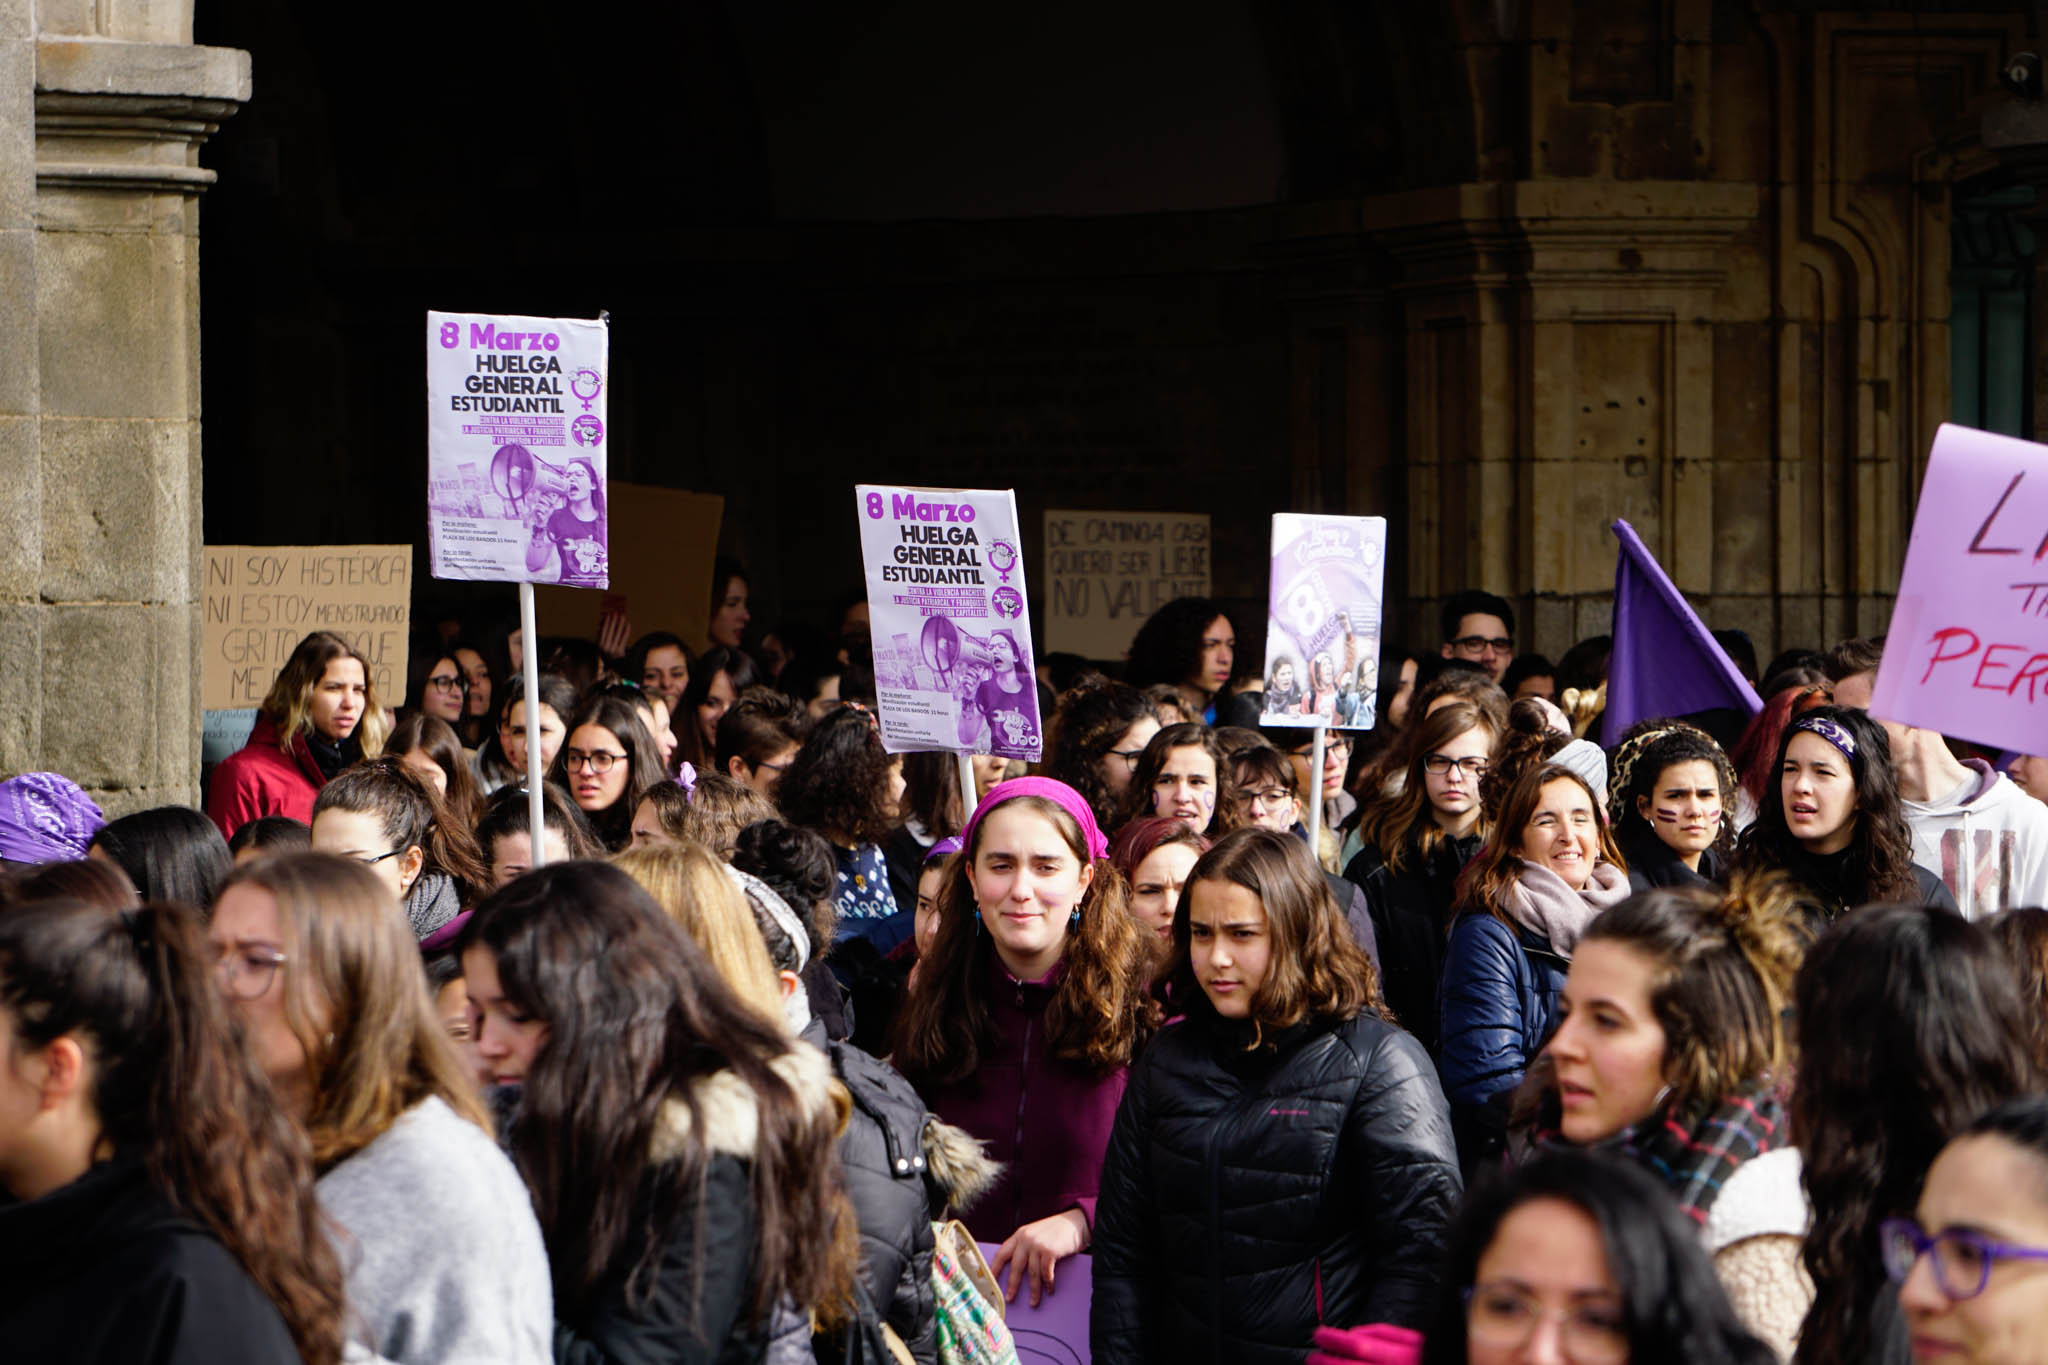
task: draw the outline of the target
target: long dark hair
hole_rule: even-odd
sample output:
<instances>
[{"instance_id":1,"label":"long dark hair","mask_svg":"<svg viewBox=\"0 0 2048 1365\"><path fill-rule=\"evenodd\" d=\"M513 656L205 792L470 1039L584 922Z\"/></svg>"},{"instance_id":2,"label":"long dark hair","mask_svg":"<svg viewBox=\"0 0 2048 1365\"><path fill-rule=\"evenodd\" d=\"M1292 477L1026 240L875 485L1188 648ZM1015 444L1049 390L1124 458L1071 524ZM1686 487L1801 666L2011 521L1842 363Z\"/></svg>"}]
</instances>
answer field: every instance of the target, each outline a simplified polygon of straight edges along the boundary
<instances>
[{"instance_id":1,"label":"long dark hair","mask_svg":"<svg viewBox=\"0 0 2048 1365\"><path fill-rule=\"evenodd\" d=\"M1665 1187L1647 1172L1618 1157L1573 1149L1555 1149L1473 1188L1451 1232L1448 1252L1425 1335L1422 1365L1464 1365L1468 1358L1467 1293L1475 1283L1478 1264L1508 1216L1528 1203L1557 1200L1581 1211L1598 1227L1609 1274L1617 1286L1631 1361L1671 1365L1774 1365L1776 1354L1737 1319L1695 1228L1678 1210Z\"/></svg>"},{"instance_id":2,"label":"long dark hair","mask_svg":"<svg viewBox=\"0 0 2048 1365\"><path fill-rule=\"evenodd\" d=\"M418 846L423 853L422 875L438 873L454 879L465 902L490 884L489 872L467 824L451 816L437 793L396 757L387 755L354 766L325 784L315 801L314 818L327 809L373 815L391 848L402 851Z\"/></svg>"},{"instance_id":3,"label":"long dark hair","mask_svg":"<svg viewBox=\"0 0 2048 1365\"><path fill-rule=\"evenodd\" d=\"M1190 596L1174 599L1158 609L1139 627L1128 652L1125 677L1131 685L1141 688L1155 684L1186 686L1200 667L1204 633L1209 624L1220 617L1229 620L1228 613L1214 599Z\"/></svg>"},{"instance_id":4,"label":"long dark hair","mask_svg":"<svg viewBox=\"0 0 2048 1365\"><path fill-rule=\"evenodd\" d=\"M482 801L476 779L462 750L460 738L454 728L436 717L417 713L400 718L386 741L386 752L397 759L417 748L432 759L447 780L443 801L452 819L466 829L473 826L480 812Z\"/></svg>"},{"instance_id":5,"label":"long dark hair","mask_svg":"<svg viewBox=\"0 0 2048 1365\"><path fill-rule=\"evenodd\" d=\"M619 797L602 811L585 812L596 835L614 853L630 845L632 816L647 789L665 778L658 748L634 705L614 697L600 695L583 705L566 726L564 741L549 772L549 780L567 790L569 785L566 757L569 737L583 726L598 726L613 735L627 755L628 777Z\"/></svg>"},{"instance_id":6,"label":"long dark hair","mask_svg":"<svg viewBox=\"0 0 2048 1365\"><path fill-rule=\"evenodd\" d=\"M1045 774L1074 788L1089 804L1104 830L1117 825L1114 797L1099 772L1099 765L1131 726L1155 714L1151 703L1139 689L1089 673L1062 697L1049 732Z\"/></svg>"},{"instance_id":7,"label":"long dark hair","mask_svg":"<svg viewBox=\"0 0 2048 1365\"><path fill-rule=\"evenodd\" d=\"M1950 911L1920 905L1872 906L1836 922L1812 947L1796 980L1795 1002L1800 1059L1790 1107L1813 1216L1802 1256L1818 1291L1802 1328L1795 1361L1815 1365L1875 1358L1870 1311L1880 1294L1890 1292L1875 1233L1880 1219L1913 1211L1928 1168L1944 1143L1981 1112L2043 1083L2030 1049L2028 1014L2040 1005L2022 1001L2014 972L1988 931Z\"/></svg>"},{"instance_id":8,"label":"long dark hair","mask_svg":"<svg viewBox=\"0 0 2048 1365\"><path fill-rule=\"evenodd\" d=\"M735 698L761 681L750 656L738 649L716 645L691 662L689 679L671 714L670 725L677 742L677 756L699 770L708 770L713 766L714 750L704 739L697 711L705 701L718 675L725 674Z\"/></svg>"},{"instance_id":9,"label":"long dark hair","mask_svg":"<svg viewBox=\"0 0 2048 1365\"><path fill-rule=\"evenodd\" d=\"M143 901L176 902L206 913L233 866L232 855L217 826L198 811L182 806L163 806L130 814L112 821L94 835L92 842L124 871Z\"/></svg>"},{"instance_id":10,"label":"long dark hair","mask_svg":"<svg viewBox=\"0 0 2048 1365\"><path fill-rule=\"evenodd\" d=\"M887 838L896 821L888 793L890 758L885 751L873 714L859 706L841 705L816 722L776 789L776 802L786 820L855 846Z\"/></svg>"},{"instance_id":11,"label":"long dark hair","mask_svg":"<svg viewBox=\"0 0 2048 1365\"><path fill-rule=\"evenodd\" d=\"M1825 706L1803 711L1785 730L1778 745L1776 770L1763 795L1756 819L1741 835L1736 862L1746 869L1786 869L1839 911L1875 901L1916 899L1918 890L1913 868L1911 835L1898 794L1886 730L1860 709ZM1853 777L1856 801L1855 824L1838 879L1820 874L1813 857L1790 831L1785 818L1782 774L1790 743L1803 732L1794 726L1809 719L1828 719L1850 733L1856 753L1845 756Z\"/></svg>"},{"instance_id":12,"label":"long dark hair","mask_svg":"<svg viewBox=\"0 0 2048 1365\"><path fill-rule=\"evenodd\" d=\"M92 1104L105 1140L117 1154L139 1158L157 1190L221 1242L276 1306L307 1365L334 1365L341 1360L346 1304L340 1267L322 1223L308 1141L277 1102L240 1040L212 971L213 957L194 911L159 904L119 914L73 901L54 900L16 906L0 916L0 1008L6 1009L18 1048L41 1049L70 1033L84 1041L92 1059Z\"/></svg>"},{"instance_id":13,"label":"long dark hair","mask_svg":"<svg viewBox=\"0 0 2048 1365\"><path fill-rule=\"evenodd\" d=\"M623 1278L629 1300L641 1298L687 1217L696 1217L712 1154L702 1145L708 1119L698 1090L716 1073L729 1071L749 1090L759 1126L748 1181L757 1214L749 1310L758 1321L784 1296L803 1309L843 1303L853 1218L838 1183L836 1104L808 1104L789 1077L793 1044L773 1022L739 999L682 931L629 875L605 863L571 862L539 868L501 888L480 905L460 945L491 953L507 1002L548 1026L527 1075L507 1144L528 1185L549 1252L558 1317L574 1321L590 1310L608 1282ZM673 1157L655 1157L657 1132L685 1134ZM682 1106L688 1124L662 1118L669 1106Z\"/></svg>"},{"instance_id":14,"label":"long dark hair","mask_svg":"<svg viewBox=\"0 0 2048 1365\"><path fill-rule=\"evenodd\" d=\"M486 773L494 769L510 772L517 771L505 752L501 732L508 725L512 706L525 700L524 675L516 673L507 679L494 709L494 718L482 749L480 763ZM576 690L568 680L556 674L543 672L538 675L539 706L526 708L532 713L525 718L526 726L539 726L538 710L541 706L554 710L558 719L566 725L576 709Z\"/></svg>"},{"instance_id":15,"label":"long dark hair","mask_svg":"<svg viewBox=\"0 0 2048 1365\"><path fill-rule=\"evenodd\" d=\"M1062 959L1065 969L1045 1011L1046 1043L1052 1055L1098 1076L1128 1065L1156 1021L1156 1010L1145 994L1150 958L1143 933L1130 909L1126 882L1107 858L1095 862L1093 880L1078 906L1079 924L1068 931ZM991 936L978 930L978 910L969 874L986 826L977 823L973 840L949 865L938 890L939 919L935 937L898 1016L893 1061L916 1085L944 1085L973 1073L994 1032L987 1005ZM1005 803L1027 806L1049 820L1082 866L1088 865L1087 847L1075 818L1049 799L1021 795Z\"/></svg>"}]
</instances>

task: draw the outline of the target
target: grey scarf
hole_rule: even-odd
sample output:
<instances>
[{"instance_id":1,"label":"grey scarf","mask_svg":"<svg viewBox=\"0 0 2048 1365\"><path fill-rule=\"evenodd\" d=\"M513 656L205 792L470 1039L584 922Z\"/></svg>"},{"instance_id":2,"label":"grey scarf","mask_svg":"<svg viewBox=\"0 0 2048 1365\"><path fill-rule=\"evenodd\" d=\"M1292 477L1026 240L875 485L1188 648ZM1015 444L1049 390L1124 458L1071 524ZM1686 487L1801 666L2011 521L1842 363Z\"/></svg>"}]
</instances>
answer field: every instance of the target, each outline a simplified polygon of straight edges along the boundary
<instances>
[{"instance_id":1,"label":"grey scarf","mask_svg":"<svg viewBox=\"0 0 2048 1365\"><path fill-rule=\"evenodd\" d=\"M460 911L459 893L455 881L445 873L423 872L414 882L405 899L404 910L417 937L423 939L450 922Z\"/></svg>"},{"instance_id":2,"label":"grey scarf","mask_svg":"<svg viewBox=\"0 0 2048 1365\"><path fill-rule=\"evenodd\" d=\"M1588 885L1581 891L1574 890L1546 865L1523 859L1520 876L1508 890L1506 907L1511 918L1525 929L1545 937L1558 955L1569 958L1590 922L1603 911L1625 900L1632 891L1626 874L1609 862L1596 862Z\"/></svg>"}]
</instances>

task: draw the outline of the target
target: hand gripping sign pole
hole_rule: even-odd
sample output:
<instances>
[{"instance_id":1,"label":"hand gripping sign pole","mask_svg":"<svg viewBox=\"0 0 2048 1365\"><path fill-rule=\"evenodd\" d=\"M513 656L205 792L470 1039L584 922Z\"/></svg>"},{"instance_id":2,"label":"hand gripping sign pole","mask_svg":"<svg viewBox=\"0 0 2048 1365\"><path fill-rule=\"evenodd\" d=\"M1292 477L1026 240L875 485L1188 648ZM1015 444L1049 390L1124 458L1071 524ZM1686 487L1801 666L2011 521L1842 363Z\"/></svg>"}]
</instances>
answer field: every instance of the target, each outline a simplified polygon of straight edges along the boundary
<instances>
[{"instance_id":1,"label":"hand gripping sign pole","mask_svg":"<svg viewBox=\"0 0 2048 1365\"><path fill-rule=\"evenodd\" d=\"M532 867L545 864L545 826L534 582L600 589L608 586L607 458L608 313L593 320L428 312L426 337L429 422L428 503L432 573L436 578L517 583L519 592L526 716L526 767Z\"/></svg>"}]
</instances>

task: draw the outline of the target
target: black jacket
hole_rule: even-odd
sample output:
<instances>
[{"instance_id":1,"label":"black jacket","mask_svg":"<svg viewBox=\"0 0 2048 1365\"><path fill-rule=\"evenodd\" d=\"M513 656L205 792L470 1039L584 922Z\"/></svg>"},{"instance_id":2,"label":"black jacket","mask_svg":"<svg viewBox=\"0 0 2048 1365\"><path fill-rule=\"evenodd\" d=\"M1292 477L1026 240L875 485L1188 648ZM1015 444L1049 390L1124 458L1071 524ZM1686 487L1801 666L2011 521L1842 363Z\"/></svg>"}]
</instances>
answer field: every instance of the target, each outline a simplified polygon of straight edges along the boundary
<instances>
[{"instance_id":1,"label":"black jacket","mask_svg":"<svg viewBox=\"0 0 2048 1365\"><path fill-rule=\"evenodd\" d=\"M1678 854L1652 832L1638 826L1618 841L1627 863L1631 891L1638 893L1659 887L1686 886L1717 888L1726 880L1727 872L1718 854L1712 848L1702 851L1698 871L1688 868Z\"/></svg>"},{"instance_id":2,"label":"black jacket","mask_svg":"<svg viewBox=\"0 0 2048 1365\"><path fill-rule=\"evenodd\" d=\"M854 1105L838 1145L845 1185L859 1222L864 1280L872 1303L922 1365L931 1365L937 1358L931 1267L934 1215L944 1207L944 1197L934 1197L922 1138L929 1116L914 1088L891 1067L850 1044L823 1045Z\"/></svg>"},{"instance_id":3,"label":"black jacket","mask_svg":"<svg viewBox=\"0 0 2048 1365\"><path fill-rule=\"evenodd\" d=\"M1345 870L1345 877L1362 889L1377 939L1383 992L1397 1021L1412 1032L1434 1058L1439 1052L1438 994L1458 874L1481 843L1476 835L1461 839L1443 839L1427 857L1416 847L1410 848L1403 872L1393 872L1376 846L1368 845L1355 855Z\"/></svg>"},{"instance_id":4,"label":"black jacket","mask_svg":"<svg viewBox=\"0 0 2048 1365\"><path fill-rule=\"evenodd\" d=\"M629 1298L623 1272L601 1286L589 1308L564 1319L559 1302L553 1352L558 1365L633 1365L657 1361L679 1365L757 1365L766 1357L768 1322L753 1320L748 1310L758 1229L750 1186L751 1164L720 1152L707 1162L701 1205L685 1209L659 1260L643 1298ZM645 1227L654 1214L652 1181L636 1209L635 1226Z\"/></svg>"},{"instance_id":5,"label":"black jacket","mask_svg":"<svg viewBox=\"0 0 2048 1365\"><path fill-rule=\"evenodd\" d=\"M1103 1167L1094 1244L1091 1344L1095 1365L1210 1361L1235 1365L1299 1365L1318 1322L1347 1327L1382 1321L1419 1328L1428 1310L1445 1232L1462 1193L1446 1104L1427 1056L1411 1036L1373 1014L1334 1024L1299 1026L1251 1052L1245 1027L1217 1019L1203 1001L1189 1018L1163 1029L1133 1067Z\"/></svg>"},{"instance_id":6,"label":"black jacket","mask_svg":"<svg viewBox=\"0 0 2048 1365\"><path fill-rule=\"evenodd\" d=\"M55 1365L184 1365L297 1363L301 1359L282 1318L235 1257L195 1221L176 1211L151 1183L139 1162L123 1160L96 1166L71 1184L33 1201L0 1208L0 1359Z\"/></svg>"}]
</instances>

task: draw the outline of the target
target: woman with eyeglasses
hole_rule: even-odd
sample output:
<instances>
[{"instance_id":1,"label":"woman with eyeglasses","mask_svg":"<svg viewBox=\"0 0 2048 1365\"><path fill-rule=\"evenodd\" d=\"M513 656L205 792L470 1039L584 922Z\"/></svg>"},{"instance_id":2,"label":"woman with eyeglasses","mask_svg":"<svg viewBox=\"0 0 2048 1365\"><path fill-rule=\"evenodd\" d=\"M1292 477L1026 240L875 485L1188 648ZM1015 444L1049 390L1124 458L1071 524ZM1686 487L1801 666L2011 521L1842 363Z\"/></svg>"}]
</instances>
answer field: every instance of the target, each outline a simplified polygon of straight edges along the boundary
<instances>
[{"instance_id":1,"label":"woman with eyeglasses","mask_svg":"<svg viewBox=\"0 0 2048 1365\"><path fill-rule=\"evenodd\" d=\"M1610 804L1616 840L1628 862L1631 886L1636 892L1665 886L1712 886L1726 881L1734 847L1731 813L1738 789L1734 769L1723 750L1710 736L1690 725L1669 720L1644 723L1618 747L1613 758Z\"/></svg>"},{"instance_id":2,"label":"woman with eyeglasses","mask_svg":"<svg viewBox=\"0 0 2048 1365\"><path fill-rule=\"evenodd\" d=\"M1945 1146L1929 1171L1914 1217L1887 1219L1879 1228L1886 1270L1896 1284L1917 1362L1952 1362L1956 1365L2035 1365L2048 1347L2048 1188L2048 1099L2032 1096L2008 1102L1977 1118Z\"/></svg>"},{"instance_id":3,"label":"woman with eyeglasses","mask_svg":"<svg viewBox=\"0 0 2048 1365\"><path fill-rule=\"evenodd\" d=\"M1948 910L1925 906L1868 906L1834 923L1811 948L1798 975L1794 999L1799 1058L1791 1103L1793 1125L1813 1214L1802 1257L1817 1290L1793 1359L1800 1365L1834 1365L1838 1362L1902 1365L1911 1354L1911 1336L1885 1268L1880 1223L1911 1212L1936 1155L1980 1114L2045 1085L2030 1046L2029 1010L2011 966L1988 931ZM2016 1202L2025 1191L2013 1185L2002 1193Z\"/></svg>"},{"instance_id":4,"label":"woman with eyeglasses","mask_svg":"<svg viewBox=\"0 0 2048 1365\"><path fill-rule=\"evenodd\" d=\"M424 641L416 641L409 657L407 689L401 714L432 716L453 727L462 723L468 711L468 677L453 653L440 651Z\"/></svg>"},{"instance_id":5,"label":"woman with eyeglasses","mask_svg":"<svg viewBox=\"0 0 2048 1365\"><path fill-rule=\"evenodd\" d=\"M497 1145L475 1084L435 1009L412 935L391 911L386 886L357 862L321 853L295 853L255 861L229 878L209 924L223 990L241 1022L250 1053L311 1142L321 1206L331 1222L347 1285L349 1335L354 1345L396 1365L459 1365L484 1360L543 1365L553 1360L548 1266L538 1223L517 1173Z\"/></svg>"},{"instance_id":6,"label":"woman with eyeglasses","mask_svg":"<svg viewBox=\"0 0 2048 1365\"><path fill-rule=\"evenodd\" d=\"M1088 801L1101 828L1113 830L1119 823L1118 814L1146 745L1161 727L1156 712L1142 691L1098 674L1088 674L1063 696L1048 732L1045 774L1074 788Z\"/></svg>"},{"instance_id":7,"label":"woman with eyeglasses","mask_svg":"<svg viewBox=\"0 0 2048 1365\"><path fill-rule=\"evenodd\" d=\"M1474 1187L1456 1223L1421 1354L1422 1365L1773 1365L1773 1351L1744 1328L1731 1309L1697 1237L1655 1179L1625 1161L1590 1153L1561 1150ZM1318 1329L1316 1365L1414 1360L1413 1345L1362 1332Z\"/></svg>"},{"instance_id":8,"label":"woman with eyeglasses","mask_svg":"<svg viewBox=\"0 0 2048 1365\"><path fill-rule=\"evenodd\" d=\"M207 967L212 960L198 914L179 907L151 907L118 912L66 898L10 905L0 917L0 1238L0 1356L52 1365L185 1365L230 1360L262 1365L339 1365L344 1341L342 1271L323 1230L308 1147L242 1048Z\"/></svg>"},{"instance_id":9,"label":"woman with eyeglasses","mask_svg":"<svg viewBox=\"0 0 2048 1365\"><path fill-rule=\"evenodd\" d=\"M646 789L665 779L658 747L633 706L614 697L600 696L585 704L573 718L549 779L567 788L575 804L583 811L600 842L611 852L619 852L632 844L632 817Z\"/></svg>"},{"instance_id":10,"label":"woman with eyeglasses","mask_svg":"<svg viewBox=\"0 0 2048 1365\"><path fill-rule=\"evenodd\" d=\"M321 791L310 826L313 850L338 855L369 868L404 914L423 948L444 947L462 907L486 886L489 876L468 827L450 816L441 799L400 759L386 755L345 772Z\"/></svg>"},{"instance_id":11,"label":"woman with eyeglasses","mask_svg":"<svg viewBox=\"0 0 2048 1365\"><path fill-rule=\"evenodd\" d=\"M1365 846L1345 869L1345 878L1362 888L1378 944L1386 999L1396 1018L1436 1056L1439 1036L1438 993L1459 873L1491 830L1479 798L1480 781L1490 760L1497 733L1488 714L1466 702L1454 702L1418 721L1406 778L1399 795L1366 806L1359 825Z\"/></svg>"}]
</instances>

